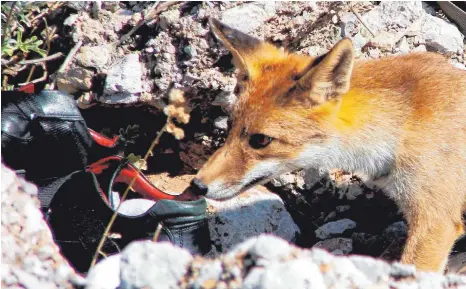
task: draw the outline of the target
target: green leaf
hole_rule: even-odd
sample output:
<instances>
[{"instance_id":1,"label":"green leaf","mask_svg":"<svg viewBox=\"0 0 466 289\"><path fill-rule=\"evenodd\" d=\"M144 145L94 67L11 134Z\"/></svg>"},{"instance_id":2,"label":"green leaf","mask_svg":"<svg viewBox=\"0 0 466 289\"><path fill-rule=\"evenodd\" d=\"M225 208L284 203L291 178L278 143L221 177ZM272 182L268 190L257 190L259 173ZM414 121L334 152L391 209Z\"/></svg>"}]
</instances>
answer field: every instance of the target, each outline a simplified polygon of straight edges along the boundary
<instances>
[{"instance_id":1,"label":"green leaf","mask_svg":"<svg viewBox=\"0 0 466 289\"><path fill-rule=\"evenodd\" d=\"M46 57L47 55L47 51L37 47L38 48L30 49L33 51L39 54L43 57Z\"/></svg>"},{"instance_id":2,"label":"green leaf","mask_svg":"<svg viewBox=\"0 0 466 289\"><path fill-rule=\"evenodd\" d=\"M147 170L147 164L141 156L137 156L132 153L131 154L127 156L127 158L131 164L140 170Z\"/></svg>"}]
</instances>

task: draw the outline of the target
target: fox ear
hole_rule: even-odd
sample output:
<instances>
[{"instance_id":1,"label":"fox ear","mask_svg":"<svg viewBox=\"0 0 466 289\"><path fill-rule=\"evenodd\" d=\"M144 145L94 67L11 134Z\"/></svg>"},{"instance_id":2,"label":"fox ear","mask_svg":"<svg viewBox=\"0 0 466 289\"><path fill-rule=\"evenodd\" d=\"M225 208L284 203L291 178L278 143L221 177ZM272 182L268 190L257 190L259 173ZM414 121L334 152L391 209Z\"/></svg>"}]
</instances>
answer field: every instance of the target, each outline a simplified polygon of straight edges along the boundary
<instances>
[{"instance_id":1,"label":"fox ear","mask_svg":"<svg viewBox=\"0 0 466 289\"><path fill-rule=\"evenodd\" d=\"M310 65L310 69L298 80L299 86L306 90L310 91L310 95L308 95L313 103L320 104L332 98L336 97L345 93L349 90L354 60L354 51L351 39L344 38L346 39L341 40L326 54L315 59Z\"/></svg>"},{"instance_id":2,"label":"fox ear","mask_svg":"<svg viewBox=\"0 0 466 289\"><path fill-rule=\"evenodd\" d=\"M218 20L212 17L208 20L213 33L226 47L233 55L233 64L242 71L247 72L246 56L251 53L255 50L261 45L262 41L230 27L224 24Z\"/></svg>"}]
</instances>

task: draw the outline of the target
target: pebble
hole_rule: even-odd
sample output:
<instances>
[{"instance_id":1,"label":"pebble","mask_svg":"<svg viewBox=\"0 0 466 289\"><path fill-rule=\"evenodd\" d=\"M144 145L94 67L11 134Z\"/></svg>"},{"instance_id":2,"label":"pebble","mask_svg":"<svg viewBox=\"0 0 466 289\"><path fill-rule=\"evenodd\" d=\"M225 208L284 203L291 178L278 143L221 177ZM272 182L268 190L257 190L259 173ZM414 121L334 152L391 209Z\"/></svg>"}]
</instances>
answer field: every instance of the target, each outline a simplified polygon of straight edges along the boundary
<instances>
[{"instance_id":1,"label":"pebble","mask_svg":"<svg viewBox=\"0 0 466 289\"><path fill-rule=\"evenodd\" d=\"M100 70L104 69L110 58L110 52L106 45L101 45L99 46L85 46L81 47L80 52L76 56L76 60L79 65L86 67L92 67L96 68Z\"/></svg>"},{"instance_id":2,"label":"pebble","mask_svg":"<svg viewBox=\"0 0 466 289\"><path fill-rule=\"evenodd\" d=\"M259 27L266 20L271 17L275 15L275 2L271 1L265 1L263 2L245 3L234 7L229 9L222 12L220 21L231 27L236 29L244 33L249 33Z\"/></svg>"},{"instance_id":3,"label":"pebble","mask_svg":"<svg viewBox=\"0 0 466 289\"><path fill-rule=\"evenodd\" d=\"M353 251L353 243L352 239L348 238L331 238L333 239L329 239L321 241L315 244L313 247L320 248L330 252L337 255L348 254Z\"/></svg>"},{"instance_id":4,"label":"pebble","mask_svg":"<svg viewBox=\"0 0 466 289\"><path fill-rule=\"evenodd\" d=\"M341 219L336 221L327 223L315 230L316 237L320 239L327 239L331 237L343 234L345 231L353 229L356 227L356 223L353 221L349 219Z\"/></svg>"},{"instance_id":5,"label":"pebble","mask_svg":"<svg viewBox=\"0 0 466 289\"><path fill-rule=\"evenodd\" d=\"M226 131L228 130L228 117L226 116L219 116L221 117L217 117L214 121L214 126L219 129Z\"/></svg>"},{"instance_id":6,"label":"pebble","mask_svg":"<svg viewBox=\"0 0 466 289\"><path fill-rule=\"evenodd\" d=\"M121 59L109 69L105 83L104 94L110 95L118 93L129 94L133 94L142 92L142 67L139 58L139 54L128 54Z\"/></svg>"}]
</instances>

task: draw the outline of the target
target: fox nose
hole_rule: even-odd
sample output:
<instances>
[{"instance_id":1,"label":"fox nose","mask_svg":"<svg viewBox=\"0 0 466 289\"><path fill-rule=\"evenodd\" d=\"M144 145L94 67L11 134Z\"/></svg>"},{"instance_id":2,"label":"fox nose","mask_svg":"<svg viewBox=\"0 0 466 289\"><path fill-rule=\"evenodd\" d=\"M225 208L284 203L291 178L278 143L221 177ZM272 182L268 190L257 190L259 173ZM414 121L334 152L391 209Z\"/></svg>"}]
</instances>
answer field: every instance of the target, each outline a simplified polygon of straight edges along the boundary
<instances>
[{"instance_id":1,"label":"fox nose","mask_svg":"<svg viewBox=\"0 0 466 289\"><path fill-rule=\"evenodd\" d=\"M190 186L190 188L193 193L197 195L204 195L207 193L208 189L207 185L204 184L200 179L196 178L195 178L191 181Z\"/></svg>"}]
</instances>

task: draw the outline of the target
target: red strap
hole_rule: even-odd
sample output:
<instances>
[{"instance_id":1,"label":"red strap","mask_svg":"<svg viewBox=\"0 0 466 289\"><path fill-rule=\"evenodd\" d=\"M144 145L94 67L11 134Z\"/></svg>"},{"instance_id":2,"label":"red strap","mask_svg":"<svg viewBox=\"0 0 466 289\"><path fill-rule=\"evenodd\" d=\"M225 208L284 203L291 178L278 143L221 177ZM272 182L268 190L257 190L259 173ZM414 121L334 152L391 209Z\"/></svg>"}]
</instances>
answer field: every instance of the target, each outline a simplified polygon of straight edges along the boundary
<instances>
[{"instance_id":1,"label":"red strap","mask_svg":"<svg viewBox=\"0 0 466 289\"><path fill-rule=\"evenodd\" d=\"M88 129L88 130L93 140L100 145L105 147L110 148L114 147L119 139L119 136L115 136L111 139L89 128Z\"/></svg>"},{"instance_id":2,"label":"red strap","mask_svg":"<svg viewBox=\"0 0 466 289\"><path fill-rule=\"evenodd\" d=\"M115 178L115 182L119 183L123 183L130 184L133 178L136 176L136 180L133 186L134 191L141 195L142 197L155 200L166 199L172 200L177 199L177 196L168 194L160 190L154 186L152 184L144 175L131 164L127 164L127 166L120 171L119 175ZM109 156L98 161L88 166L87 171L90 171L96 174L99 174L109 167L109 161L115 160L118 161L122 161L122 158L117 156Z\"/></svg>"},{"instance_id":3,"label":"red strap","mask_svg":"<svg viewBox=\"0 0 466 289\"><path fill-rule=\"evenodd\" d=\"M33 94L35 92L35 88L34 83L30 83L30 84L25 85L19 88L18 87L18 91L21 91L29 94Z\"/></svg>"}]
</instances>

